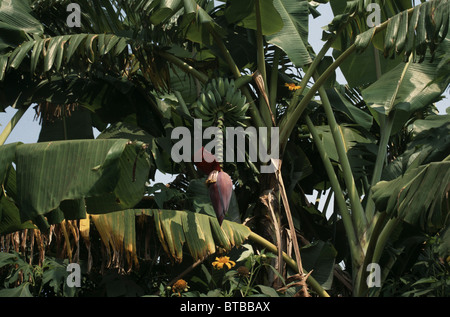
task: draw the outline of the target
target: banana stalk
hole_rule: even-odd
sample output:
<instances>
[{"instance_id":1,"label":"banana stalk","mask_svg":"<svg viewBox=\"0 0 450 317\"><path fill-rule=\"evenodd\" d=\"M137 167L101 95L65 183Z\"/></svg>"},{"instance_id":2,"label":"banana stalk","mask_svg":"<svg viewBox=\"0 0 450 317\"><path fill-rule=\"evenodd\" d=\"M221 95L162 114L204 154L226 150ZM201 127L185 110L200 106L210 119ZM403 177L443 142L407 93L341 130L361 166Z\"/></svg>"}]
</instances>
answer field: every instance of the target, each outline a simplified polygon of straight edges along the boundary
<instances>
[{"instance_id":1,"label":"banana stalk","mask_svg":"<svg viewBox=\"0 0 450 317\"><path fill-rule=\"evenodd\" d=\"M216 154L222 169L223 167L224 155L223 150L224 142L225 124L225 120L223 112L219 112L218 115L217 122L217 126L220 130L223 133L220 133L216 136L218 140L218 146L216 150Z\"/></svg>"}]
</instances>

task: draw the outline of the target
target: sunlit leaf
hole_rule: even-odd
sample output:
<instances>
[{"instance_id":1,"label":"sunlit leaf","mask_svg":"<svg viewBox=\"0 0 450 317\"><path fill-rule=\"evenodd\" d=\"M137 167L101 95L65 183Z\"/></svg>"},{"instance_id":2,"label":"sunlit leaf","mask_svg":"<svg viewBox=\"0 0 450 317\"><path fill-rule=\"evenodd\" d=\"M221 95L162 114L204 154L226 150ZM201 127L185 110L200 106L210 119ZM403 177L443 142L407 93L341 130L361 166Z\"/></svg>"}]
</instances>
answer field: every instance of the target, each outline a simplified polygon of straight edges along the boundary
<instances>
[{"instance_id":1,"label":"sunlit leaf","mask_svg":"<svg viewBox=\"0 0 450 317\"><path fill-rule=\"evenodd\" d=\"M9 157L10 163L15 162L17 174L17 203L20 207L22 221L28 220L47 213L58 208L63 201L85 198L89 213L101 213L133 207L142 197L145 189L144 185L148 178L150 163L143 143L135 143L122 139L116 140L79 140L48 142L33 144L21 144L16 146L15 157ZM1 146L0 150L1 154L10 152L11 146Z\"/></svg>"},{"instance_id":2,"label":"sunlit leaf","mask_svg":"<svg viewBox=\"0 0 450 317\"><path fill-rule=\"evenodd\" d=\"M270 43L279 47L287 54L294 65L301 67L312 62L312 60L306 48L308 39L309 7L308 1L301 1L291 0L287 1L275 0L274 5L281 16L283 23L283 28L274 34L266 35L266 40Z\"/></svg>"},{"instance_id":3,"label":"sunlit leaf","mask_svg":"<svg viewBox=\"0 0 450 317\"><path fill-rule=\"evenodd\" d=\"M91 215L95 225L99 231L104 243L109 246L114 250L120 251L123 247L132 260L136 255L135 234L136 236L135 217L140 216L144 216L152 218L159 240L166 252L177 262L181 262L183 258L183 252L187 250L195 260L202 259L207 256L216 252L216 247L219 246L229 251L234 246L239 246L246 240L251 231L248 227L226 220L219 226L217 219L207 215L180 210L133 209L135 210L125 210L103 215Z\"/></svg>"}]
</instances>

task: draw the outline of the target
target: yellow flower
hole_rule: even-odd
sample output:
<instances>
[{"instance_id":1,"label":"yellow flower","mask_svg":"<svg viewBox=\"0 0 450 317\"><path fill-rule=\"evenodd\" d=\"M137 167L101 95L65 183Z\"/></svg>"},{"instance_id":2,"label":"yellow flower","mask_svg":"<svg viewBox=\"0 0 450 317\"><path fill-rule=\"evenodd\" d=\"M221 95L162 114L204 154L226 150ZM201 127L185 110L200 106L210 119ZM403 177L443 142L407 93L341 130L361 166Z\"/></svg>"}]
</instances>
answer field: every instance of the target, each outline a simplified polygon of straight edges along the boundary
<instances>
[{"instance_id":1,"label":"yellow flower","mask_svg":"<svg viewBox=\"0 0 450 317\"><path fill-rule=\"evenodd\" d=\"M217 269L222 269L224 266L225 264L230 270L230 268L235 266L235 262L230 260L230 258L226 256L221 256L223 257L216 257L216 261L212 263L213 267L214 267Z\"/></svg>"},{"instance_id":2,"label":"yellow flower","mask_svg":"<svg viewBox=\"0 0 450 317\"><path fill-rule=\"evenodd\" d=\"M301 86L297 85L294 84L296 83L285 83L285 86L289 88L289 90L293 91L297 90L301 88Z\"/></svg>"},{"instance_id":3,"label":"yellow flower","mask_svg":"<svg viewBox=\"0 0 450 317\"><path fill-rule=\"evenodd\" d=\"M187 291L189 287L186 281L182 279L179 279L173 284L172 289L173 292L178 294L179 297L182 291Z\"/></svg>"}]
</instances>

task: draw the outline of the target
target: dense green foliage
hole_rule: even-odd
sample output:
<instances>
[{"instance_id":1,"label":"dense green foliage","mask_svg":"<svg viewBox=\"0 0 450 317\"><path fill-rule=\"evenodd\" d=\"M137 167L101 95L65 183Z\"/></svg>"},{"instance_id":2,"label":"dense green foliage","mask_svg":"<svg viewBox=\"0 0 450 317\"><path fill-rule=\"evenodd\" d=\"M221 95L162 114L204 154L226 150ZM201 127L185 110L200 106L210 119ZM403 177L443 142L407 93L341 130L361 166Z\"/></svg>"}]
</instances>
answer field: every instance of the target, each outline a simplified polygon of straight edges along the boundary
<instances>
[{"instance_id":1,"label":"dense green foliage","mask_svg":"<svg viewBox=\"0 0 450 317\"><path fill-rule=\"evenodd\" d=\"M0 136L0 178L3 184L0 196L0 296L310 296L448 296L449 268L450 114L438 114L435 105L447 89L450 81L449 0L412 1L369 0L327 1L287 0L216 1L200 0L80 0L80 26L71 26L66 17L78 17L66 9L71 0L0 0L0 108L15 107L16 115ZM244 162L223 162L223 168L233 179L234 191L226 220L221 226L217 223L203 176L191 162L176 162L171 158L173 128L184 127L193 132L195 119L202 119L205 127L279 128L279 169L274 173L260 173L266 162L250 160L248 146ZM34 107L42 125L38 144L4 143L15 124L29 107ZM329 1L335 18L323 29L323 48L315 53L308 42L308 24ZM81 263L82 287L67 287L68 263ZM373 28L366 22L371 12L366 9L369 4L379 4L381 24ZM367 266L375 262L381 269L377 287L369 287ZM169 184L158 183L157 171L175 176ZM337 82L335 71L340 68L347 82ZM310 203L306 197L311 194L317 195L317 203ZM94 140L93 127L102 132ZM228 262L220 269L216 261ZM224 145L227 136L218 139Z\"/></svg>"}]
</instances>

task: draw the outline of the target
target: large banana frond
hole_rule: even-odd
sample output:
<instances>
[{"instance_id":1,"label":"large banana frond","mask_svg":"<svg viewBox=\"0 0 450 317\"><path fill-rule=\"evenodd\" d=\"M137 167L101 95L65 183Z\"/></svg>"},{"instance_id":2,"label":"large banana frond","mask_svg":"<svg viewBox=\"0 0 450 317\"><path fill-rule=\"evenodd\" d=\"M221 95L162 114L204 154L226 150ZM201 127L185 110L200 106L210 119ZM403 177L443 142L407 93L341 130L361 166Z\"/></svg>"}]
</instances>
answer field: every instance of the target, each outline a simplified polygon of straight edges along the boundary
<instances>
[{"instance_id":1,"label":"large banana frond","mask_svg":"<svg viewBox=\"0 0 450 317\"><path fill-rule=\"evenodd\" d=\"M16 46L26 39L30 39L34 35L42 35L44 31L43 25L33 16L32 11L27 0L18 0L14 1L0 1L0 53L4 50Z\"/></svg>"},{"instance_id":2,"label":"large banana frond","mask_svg":"<svg viewBox=\"0 0 450 317\"><path fill-rule=\"evenodd\" d=\"M406 144L406 150L385 167L382 174L382 180L390 181L404 174L409 169L434 162L443 160L450 155L450 115L431 115L422 120L416 120L409 127L412 140Z\"/></svg>"},{"instance_id":3,"label":"large banana frond","mask_svg":"<svg viewBox=\"0 0 450 317\"><path fill-rule=\"evenodd\" d=\"M148 254L150 250L140 249L136 243L136 234L146 234L150 232L155 232L163 248L169 257L176 262L181 262L183 258L183 253L187 252L193 257L194 261L203 259L207 256L216 252L218 247L228 250L235 246L239 246L247 239L251 232L249 228L243 225L225 220L220 227L216 218L207 215L181 210L134 209L130 209L101 215L89 215L92 223L100 234L102 241L107 248L109 253L124 256L130 266L137 263L138 257L144 258L144 254ZM88 237L90 228L85 226L82 234Z\"/></svg>"},{"instance_id":4,"label":"large banana frond","mask_svg":"<svg viewBox=\"0 0 450 317\"><path fill-rule=\"evenodd\" d=\"M137 214L153 216L159 238L165 249L177 261L182 261L182 247L185 242L191 255L196 259L201 259L210 254L215 253L217 245L228 250L235 246L238 246L246 240L250 233L250 229L243 225L233 222L225 220L220 227L216 218L206 215L184 211L164 210L142 210Z\"/></svg>"},{"instance_id":5,"label":"large banana frond","mask_svg":"<svg viewBox=\"0 0 450 317\"><path fill-rule=\"evenodd\" d=\"M30 71L33 75L39 65L43 69L38 73L47 72L53 69L59 71L63 64L70 64L72 57L74 60L80 58L85 59L91 63L98 61L99 57L111 53L112 56L118 56L123 52L130 40L129 38L116 36L111 34L75 34L71 35L65 35L28 41L23 43L12 51L8 59L8 66L6 70L10 68L18 69L25 57L30 56Z\"/></svg>"},{"instance_id":6,"label":"large banana frond","mask_svg":"<svg viewBox=\"0 0 450 317\"><path fill-rule=\"evenodd\" d=\"M62 233L65 227L68 238L76 242L58 250L61 256L69 256L73 261L80 249L80 237L84 240L89 256L88 260L90 269L93 261L97 262L101 260L105 263L106 267L131 268L139 265L139 259L150 259L154 254L157 258L162 255L158 251L160 245L172 262L180 263L187 254L192 257L194 261L201 260L210 255L216 253L219 249L228 251L232 248L243 244L250 236L251 230L244 225L225 220L220 227L216 218L203 214L182 210L138 209L130 209L111 213L95 215L87 214L86 218L75 221L64 221L53 226L49 235L42 233L38 230L25 230L35 228L31 223L11 231L2 231L1 236L5 238L1 245L6 249L13 248L18 251L26 245L34 245L33 238L40 238L35 241L41 253L45 253L45 248L40 241L44 238L47 243L51 243L51 235L55 235L55 243L59 244L65 242ZM96 242L92 239L98 233L106 252L101 259L94 257L99 252L93 252L90 247ZM151 237L155 237L159 244L138 243L140 237ZM2 228L6 225L2 219ZM26 250L22 250L25 254Z\"/></svg>"},{"instance_id":7,"label":"large banana frond","mask_svg":"<svg viewBox=\"0 0 450 317\"><path fill-rule=\"evenodd\" d=\"M310 5L308 1L298 1L292 0L286 1L276 0L273 4L282 19L282 29L274 34L266 35L266 39L269 43L281 48L287 54L294 65L301 67L312 62L312 60L307 50L308 42L308 25L310 9Z\"/></svg>"},{"instance_id":8,"label":"large banana frond","mask_svg":"<svg viewBox=\"0 0 450 317\"><path fill-rule=\"evenodd\" d=\"M392 217L396 217L427 232L434 233L448 225L450 180L450 161L443 161L441 162L435 162L414 168L410 168L405 174L390 181L382 181L373 187L373 198L378 209L386 212Z\"/></svg>"},{"instance_id":9,"label":"large banana frond","mask_svg":"<svg viewBox=\"0 0 450 317\"><path fill-rule=\"evenodd\" d=\"M346 1L332 0L330 2L334 15L333 19L325 28L326 33L324 33L325 37L335 34L340 32L339 37L333 44L333 48L343 51L355 41L357 35L362 33L372 28L374 26L368 24L367 21L368 16L373 12L370 5L376 6L377 4L380 9L380 22L386 21L386 20L399 13L411 8L411 0L403 0L399 1L391 0L350 0Z\"/></svg>"},{"instance_id":10,"label":"large banana frond","mask_svg":"<svg viewBox=\"0 0 450 317\"><path fill-rule=\"evenodd\" d=\"M16 21L14 30L0 33L0 72L0 79L4 79L6 72L19 68L25 59L30 59L30 70L32 75L48 76L50 71L83 74L101 69L102 72L109 71L116 75L124 77L136 74L152 84L156 89L167 88L169 79L168 62L158 54L160 47L168 47L178 40L177 35L172 32L174 23L181 15L183 19L182 33L188 32L188 37L201 38L204 31L209 32L211 26L217 34L221 32L208 13L193 0L175 1L141 1L130 3L122 1L99 1L83 0L78 3L81 8L81 28L71 28L67 26L66 19L67 15L66 8L69 1L48 1L24 2L22 6L9 6L7 1L0 1L0 27L9 21ZM39 27L37 31L19 23L26 13ZM12 37L11 32L14 32L14 41L10 41ZM183 42L185 37L180 37L179 41ZM204 25L209 26L201 31ZM142 10L136 11L139 6ZM41 25L39 21L46 23Z\"/></svg>"},{"instance_id":11,"label":"large banana frond","mask_svg":"<svg viewBox=\"0 0 450 317\"><path fill-rule=\"evenodd\" d=\"M119 8L123 11L123 19L126 26L131 25L135 25L139 27L133 30L143 41L163 43L169 44L169 42L177 41L179 34L182 41L186 38L194 42L205 44L212 44L213 40L210 31L214 31L216 35L220 35L224 33L222 29L212 18L209 14L209 10L213 7L211 1L179 0L164 1L142 0L133 1L121 0L113 0L113 6Z\"/></svg>"},{"instance_id":12,"label":"large banana frond","mask_svg":"<svg viewBox=\"0 0 450 317\"><path fill-rule=\"evenodd\" d=\"M449 24L450 2L447 0L432 0L416 6L412 11L404 11L394 16L387 21L387 26L383 42L383 49L385 57L392 55L399 55L403 53L404 59L407 60L411 54L417 55L419 62L424 61L428 47L433 56L436 49L439 44L444 41L448 33ZM376 30L369 30L358 36L361 40L355 39L359 47L363 48L367 45L367 41L371 38L370 34Z\"/></svg>"},{"instance_id":13,"label":"large banana frond","mask_svg":"<svg viewBox=\"0 0 450 317\"><path fill-rule=\"evenodd\" d=\"M433 55L436 48L445 38L448 32L450 2L446 0L433 0L424 2L412 9L411 1L371 0L354 0L343 5L343 1L331 1L334 12L340 12L328 26L328 32L337 33L341 27L345 29L335 43L334 48L342 51L354 42L358 50L362 51L372 42L379 49L383 51L385 56L399 55L403 53L406 60L410 54L417 55L420 62L424 59L428 47ZM378 4L381 9L381 22L387 23L383 31L376 34L377 26L371 27L365 20L370 13L366 9L370 3Z\"/></svg>"},{"instance_id":14,"label":"large banana frond","mask_svg":"<svg viewBox=\"0 0 450 317\"><path fill-rule=\"evenodd\" d=\"M31 220L41 228L48 226L47 222L52 223L57 223L64 219L80 219L85 217L86 211L90 213L105 213L134 207L143 197L150 168L150 158L142 142L133 142L123 139L111 140L79 140L48 142L43 142L35 144L24 144L18 143L0 147L0 161L4 163L1 171L2 183L7 190L4 194L6 198L13 199L20 210L21 222ZM6 177L10 172L12 162L16 164L15 178Z\"/></svg>"},{"instance_id":15,"label":"large banana frond","mask_svg":"<svg viewBox=\"0 0 450 317\"><path fill-rule=\"evenodd\" d=\"M437 51L443 54L435 54L441 56L433 58L428 53L424 63L401 63L388 72L384 74L374 83L362 91L365 101L371 110L376 120L379 121L380 115L395 117L393 132L397 132L413 112L422 109L436 100L447 88L450 82L450 77L448 73L439 80L437 79L441 74L440 66L443 55L450 46L450 39L445 39Z\"/></svg>"}]
</instances>

